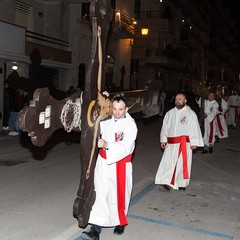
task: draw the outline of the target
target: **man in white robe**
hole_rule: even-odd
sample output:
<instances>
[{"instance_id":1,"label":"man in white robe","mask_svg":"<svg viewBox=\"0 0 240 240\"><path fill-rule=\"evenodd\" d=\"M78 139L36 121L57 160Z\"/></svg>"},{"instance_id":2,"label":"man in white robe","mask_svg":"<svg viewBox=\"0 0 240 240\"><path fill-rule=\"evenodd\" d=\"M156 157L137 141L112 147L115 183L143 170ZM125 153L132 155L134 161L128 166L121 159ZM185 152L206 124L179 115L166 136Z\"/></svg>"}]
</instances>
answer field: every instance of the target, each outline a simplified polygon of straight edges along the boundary
<instances>
[{"instance_id":1,"label":"man in white robe","mask_svg":"<svg viewBox=\"0 0 240 240\"><path fill-rule=\"evenodd\" d=\"M159 102L159 115L161 118L164 114L165 108L166 94L164 91L160 91Z\"/></svg>"},{"instance_id":2,"label":"man in white robe","mask_svg":"<svg viewBox=\"0 0 240 240\"><path fill-rule=\"evenodd\" d=\"M236 90L232 91L232 95L229 96L228 101L229 106L228 117L228 124L229 128L232 128L232 126L235 130L236 126L236 125L239 119L239 114L240 102L240 98Z\"/></svg>"},{"instance_id":3,"label":"man in white robe","mask_svg":"<svg viewBox=\"0 0 240 240\"><path fill-rule=\"evenodd\" d=\"M160 135L160 144L164 151L157 173L155 179L155 184L160 184L160 189L169 190L172 188L176 190L184 190L189 185L190 179L192 160L192 150L196 149L198 145L199 146L203 146L203 140L197 116L193 110L188 106L186 104L186 96L183 94L177 94L175 98L175 107L167 112L164 118L162 127Z\"/></svg>"},{"instance_id":4,"label":"man in white robe","mask_svg":"<svg viewBox=\"0 0 240 240\"><path fill-rule=\"evenodd\" d=\"M215 121L216 129L216 139L228 138L228 129L226 119L226 113L228 110L228 106L226 101L220 96L220 92L218 90L216 93L216 99L219 105L218 111L216 116L214 120Z\"/></svg>"},{"instance_id":5,"label":"man in white robe","mask_svg":"<svg viewBox=\"0 0 240 240\"><path fill-rule=\"evenodd\" d=\"M215 140L216 130L216 126L214 122L214 120L218 112L218 108L219 106L215 99L214 101L215 95L213 92L209 92L208 95L208 99L205 99L204 102L204 138L203 136L204 144L204 151L203 149L202 153L213 153L213 147ZM199 107L201 107L201 97L198 101Z\"/></svg>"},{"instance_id":6,"label":"man in white robe","mask_svg":"<svg viewBox=\"0 0 240 240\"><path fill-rule=\"evenodd\" d=\"M126 100L123 96L118 96L113 99L113 115L111 119L100 122L100 126L101 138L98 139L99 152L94 173L94 183L96 194L96 199L90 214L89 222L92 226L88 231L84 231L81 236L82 239L88 239L98 240L102 227L114 227L114 233L119 235L123 234L125 226L128 222L126 218L132 190L132 166L131 159L135 146L135 142L137 134L137 128L134 119L127 113L128 109L126 106Z\"/></svg>"}]
</instances>

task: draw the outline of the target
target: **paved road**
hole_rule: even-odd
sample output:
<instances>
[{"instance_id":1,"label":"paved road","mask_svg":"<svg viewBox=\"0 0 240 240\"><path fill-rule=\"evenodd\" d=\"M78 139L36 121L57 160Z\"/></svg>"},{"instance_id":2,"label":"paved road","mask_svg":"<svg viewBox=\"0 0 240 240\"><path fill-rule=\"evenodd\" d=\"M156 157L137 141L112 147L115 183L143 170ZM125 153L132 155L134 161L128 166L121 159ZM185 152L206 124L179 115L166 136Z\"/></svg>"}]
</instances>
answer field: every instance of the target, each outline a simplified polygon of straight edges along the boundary
<instances>
[{"instance_id":1,"label":"paved road","mask_svg":"<svg viewBox=\"0 0 240 240\"><path fill-rule=\"evenodd\" d=\"M134 182L133 195L129 212L129 224L123 236L116 236L112 234L112 228L104 229L101 235L101 240L143 240L147 239L170 240L197 240L240 239L239 207L240 203L239 171L240 167L240 129L230 131L230 137L215 145L214 154L202 154L199 150L193 157L192 179L189 186L185 192L173 191L169 193L160 192L153 181L162 154L159 147L159 133L161 125L161 120L150 123L138 122L139 131L136 149L133 161L134 171ZM79 143L79 134L70 135L59 130L48 143L42 148L32 146L29 138L25 136L17 137L7 137L1 131L0 136L0 240L78 240L82 230L78 228L76 219L72 217L72 205L76 197L80 176Z\"/></svg>"}]
</instances>

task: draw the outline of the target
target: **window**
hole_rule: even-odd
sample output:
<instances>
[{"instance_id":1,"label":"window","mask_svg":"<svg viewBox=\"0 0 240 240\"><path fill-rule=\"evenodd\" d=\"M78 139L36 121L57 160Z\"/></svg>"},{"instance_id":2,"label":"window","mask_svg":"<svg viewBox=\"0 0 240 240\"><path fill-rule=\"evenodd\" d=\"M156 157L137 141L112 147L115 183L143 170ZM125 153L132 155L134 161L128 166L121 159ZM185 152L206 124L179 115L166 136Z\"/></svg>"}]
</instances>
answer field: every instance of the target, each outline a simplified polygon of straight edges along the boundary
<instances>
[{"instance_id":1,"label":"window","mask_svg":"<svg viewBox=\"0 0 240 240\"><path fill-rule=\"evenodd\" d=\"M140 19L141 4L141 1L139 0L135 0L135 17L136 19Z\"/></svg>"},{"instance_id":2,"label":"window","mask_svg":"<svg viewBox=\"0 0 240 240\"><path fill-rule=\"evenodd\" d=\"M90 21L90 3L82 3L82 11L81 15L82 19L89 21Z\"/></svg>"}]
</instances>

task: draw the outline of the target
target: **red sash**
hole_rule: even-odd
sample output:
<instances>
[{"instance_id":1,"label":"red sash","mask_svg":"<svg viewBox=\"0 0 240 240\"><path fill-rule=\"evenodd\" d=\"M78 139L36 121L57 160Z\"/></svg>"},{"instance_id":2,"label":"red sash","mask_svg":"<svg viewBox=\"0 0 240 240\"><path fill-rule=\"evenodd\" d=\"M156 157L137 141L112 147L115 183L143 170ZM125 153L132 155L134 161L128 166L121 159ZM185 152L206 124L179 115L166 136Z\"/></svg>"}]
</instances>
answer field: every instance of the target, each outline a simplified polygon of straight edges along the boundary
<instances>
[{"instance_id":1,"label":"red sash","mask_svg":"<svg viewBox=\"0 0 240 240\"><path fill-rule=\"evenodd\" d=\"M235 122L237 122L239 116L238 115L238 109L239 107L238 106L234 106L230 105L230 108L234 108L235 110Z\"/></svg>"},{"instance_id":2,"label":"red sash","mask_svg":"<svg viewBox=\"0 0 240 240\"><path fill-rule=\"evenodd\" d=\"M221 113L218 113L216 116L218 128L220 132L221 136L223 136L223 131L225 130L223 130L220 118Z\"/></svg>"},{"instance_id":3,"label":"red sash","mask_svg":"<svg viewBox=\"0 0 240 240\"><path fill-rule=\"evenodd\" d=\"M180 143L179 147L178 156L179 157L182 151L183 165L183 175L184 179L189 179L188 168L187 156L186 143L190 141L188 136L179 136L177 137L168 137L168 144L175 144ZM175 172L174 170L174 174L175 176Z\"/></svg>"},{"instance_id":4,"label":"red sash","mask_svg":"<svg viewBox=\"0 0 240 240\"><path fill-rule=\"evenodd\" d=\"M211 122L210 123L210 129L209 140L209 144L212 144L213 140L213 133L214 121L213 121Z\"/></svg>"},{"instance_id":5,"label":"red sash","mask_svg":"<svg viewBox=\"0 0 240 240\"><path fill-rule=\"evenodd\" d=\"M130 154L116 163L116 168L117 188L117 192L118 212L120 224L119 225L123 226L128 224L128 223L125 212L126 207L125 204L126 182L126 163L131 162L132 156L132 154ZM99 151L100 156L105 159L106 159L106 152L105 150L101 148Z\"/></svg>"}]
</instances>

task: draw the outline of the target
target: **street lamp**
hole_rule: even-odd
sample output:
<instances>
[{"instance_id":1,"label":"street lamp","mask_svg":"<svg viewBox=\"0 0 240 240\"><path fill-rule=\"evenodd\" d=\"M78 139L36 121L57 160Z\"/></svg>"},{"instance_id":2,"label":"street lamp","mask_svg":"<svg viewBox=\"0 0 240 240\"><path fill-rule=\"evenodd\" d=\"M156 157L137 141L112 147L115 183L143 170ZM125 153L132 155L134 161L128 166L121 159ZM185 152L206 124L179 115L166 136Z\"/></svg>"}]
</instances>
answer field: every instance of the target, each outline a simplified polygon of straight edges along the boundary
<instances>
[{"instance_id":1,"label":"street lamp","mask_svg":"<svg viewBox=\"0 0 240 240\"><path fill-rule=\"evenodd\" d=\"M149 29L145 27L141 29L142 36L143 35L145 36L148 35Z\"/></svg>"}]
</instances>

